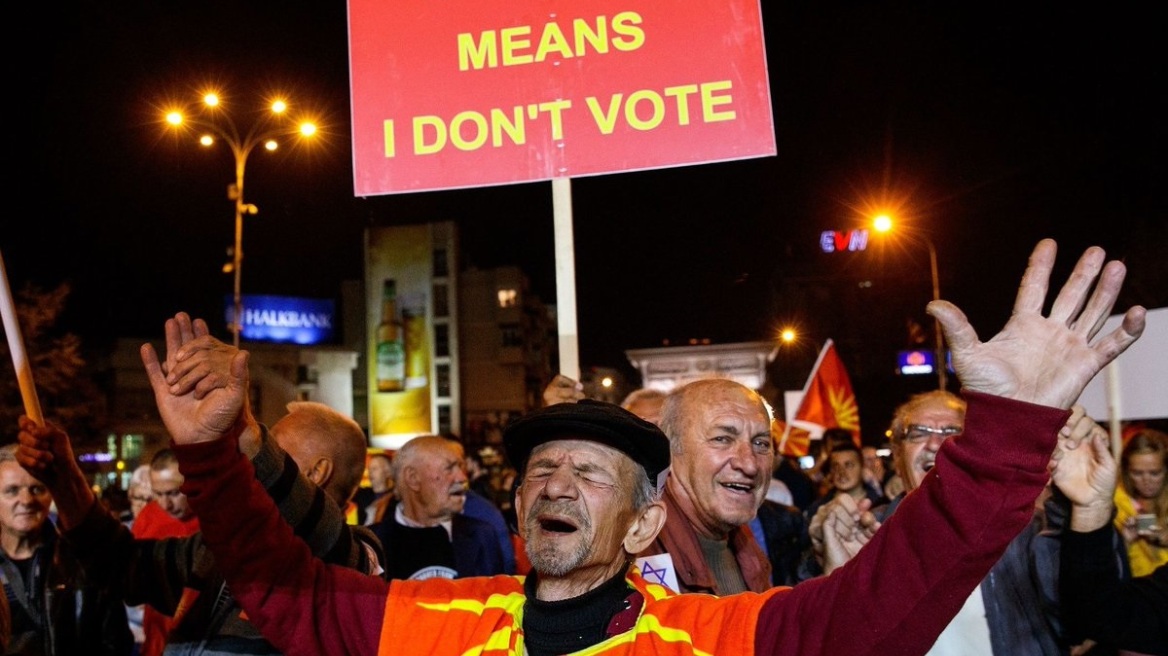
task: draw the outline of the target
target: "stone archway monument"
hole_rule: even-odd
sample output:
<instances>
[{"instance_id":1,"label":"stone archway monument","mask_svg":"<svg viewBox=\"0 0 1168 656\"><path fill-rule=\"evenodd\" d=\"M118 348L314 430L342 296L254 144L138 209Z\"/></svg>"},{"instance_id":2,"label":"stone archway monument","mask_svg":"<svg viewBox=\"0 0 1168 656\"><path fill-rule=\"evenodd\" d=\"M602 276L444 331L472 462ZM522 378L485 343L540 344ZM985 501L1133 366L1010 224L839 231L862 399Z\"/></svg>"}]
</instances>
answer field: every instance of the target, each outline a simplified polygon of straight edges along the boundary
<instances>
[{"instance_id":1,"label":"stone archway monument","mask_svg":"<svg viewBox=\"0 0 1168 656\"><path fill-rule=\"evenodd\" d=\"M641 373L643 387L668 393L674 389L694 380L713 377L728 378L757 391L761 391L766 383L767 365L775 359L777 348L773 342L762 341L724 344L689 345L625 350L629 362Z\"/></svg>"}]
</instances>

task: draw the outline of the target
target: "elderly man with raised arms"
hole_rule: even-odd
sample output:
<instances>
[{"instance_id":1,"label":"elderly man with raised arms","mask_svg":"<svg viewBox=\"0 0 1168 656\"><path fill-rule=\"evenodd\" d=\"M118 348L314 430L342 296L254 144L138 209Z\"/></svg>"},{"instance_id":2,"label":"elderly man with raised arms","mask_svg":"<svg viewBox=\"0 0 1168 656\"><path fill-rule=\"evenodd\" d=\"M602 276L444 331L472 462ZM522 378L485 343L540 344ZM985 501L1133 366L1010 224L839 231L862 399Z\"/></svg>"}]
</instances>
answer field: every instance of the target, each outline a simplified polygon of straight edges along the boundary
<instances>
[{"instance_id":1,"label":"elderly man with raised arms","mask_svg":"<svg viewBox=\"0 0 1168 656\"><path fill-rule=\"evenodd\" d=\"M1041 313L1055 256L1055 243L1043 240L1033 252L1010 319L1001 333L983 344L958 308L942 300L931 303L928 310L944 325L969 405L964 438L940 450L934 470L854 560L830 575L795 587L721 597L674 593L645 581L629 563L658 533L666 517L654 483L669 460L669 443L656 427L616 407L602 404L561 404L535 412L509 426L504 442L522 472L516 507L534 570L530 576L387 582L319 562L282 521L234 442L255 426L246 419L247 353L236 355L225 377L197 367L198 348L186 344L191 319L182 313L167 322L167 373L148 344L142 354L161 413L172 435L187 479L184 487L202 521L206 537L250 619L286 654L563 654L699 654L923 653L1031 515L1032 504L1048 479L1047 466L1059 431L1086 382L1140 336L1147 313L1139 306L1128 311L1120 328L1092 343L1112 307L1124 276L1124 267L1093 247L1082 256L1046 317ZM882 562L915 562L914 570L889 573Z\"/></svg>"}]
</instances>

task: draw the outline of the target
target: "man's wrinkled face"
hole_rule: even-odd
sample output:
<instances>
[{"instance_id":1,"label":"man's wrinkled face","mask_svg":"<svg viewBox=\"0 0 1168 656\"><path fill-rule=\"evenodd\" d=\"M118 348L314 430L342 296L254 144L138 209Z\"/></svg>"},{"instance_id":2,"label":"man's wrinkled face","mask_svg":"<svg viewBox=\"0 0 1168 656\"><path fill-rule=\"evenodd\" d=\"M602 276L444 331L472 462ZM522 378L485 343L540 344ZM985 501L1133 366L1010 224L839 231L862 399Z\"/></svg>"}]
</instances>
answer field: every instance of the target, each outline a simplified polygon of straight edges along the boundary
<instances>
[{"instance_id":1,"label":"man's wrinkled face","mask_svg":"<svg viewBox=\"0 0 1168 656\"><path fill-rule=\"evenodd\" d=\"M6 461L0 464L0 530L7 534L23 538L38 533L47 519L52 500L47 488L39 481L30 475L16 461Z\"/></svg>"},{"instance_id":2,"label":"man's wrinkled face","mask_svg":"<svg viewBox=\"0 0 1168 656\"><path fill-rule=\"evenodd\" d=\"M682 423L681 450L673 452L671 474L692 503L701 532L711 537L722 537L735 528L752 520L764 499L774 460L769 418L764 408L743 390L728 388L715 388L702 393L700 397L687 399L681 411L685 417Z\"/></svg>"},{"instance_id":3,"label":"man's wrinkled face","mask_svg":"<svg viewBox=\"0 0 1168 656\"><path fill-rule=\"evenodd\" d=\"M418 492L420 505L426 518L433 521L445 521L450 519L453 515L462 511L465 504L468 481L463 465L462 453L455 444L428 449L420 455L417 465L420 487Z\"/></svg>"},{"instance_id":4,"label":"man's wrinkled face","mask_svg":"<svg viewBox=\"0 0 1168 656\"><path fill-rule=\"evenodd\" d=\"M180 491L184 478L179 471L177 463L161 470L151 469L150 474L151 487L154 499L166 512L176 519L185 520L193 515L193 511L189 505L186 495Z\"/></svg>"},{"instance_id":5,"label":"man's wrinkled face","mask_svg":"<svg viewBox=\"0 0 1168 656\"><path fill-rule=\"evenodd\" d=\"M897 437L894 447L897 471L901 476L908 492L921 486L925 476L934 466L937 452L946 439L958 435L963 430L964 420L964 413L939 400L933 403L927 403L913 410L907 417L905 435Z\"/></svg>"},{"instance_id":6,"label":"man's wrinkled face","mask_svg":"<svg viewBox=\"0 0 1168 656\"><path fill-rule=\"evenodd\" d=\"M863 470L861 454L853 450L844 450L842 451L833 451L829 457L831 475L833 487L841 493L849 493L861 487Z\"/></svg>"},{"instance_id":7,"label":"man's wrinkled face","mask_svg":"<svg viewBox=\"0 0 1168 656\"><path fill-rule=\"evenodd\" d=\"M633 506L633 487L638 467L628 456L613 448L592 441L567 439L553 441L536 447L529 458L517 497L517 507L527 554L535 570L543 575L562 576L574 571L606 572L624 563L624 539L636 516Z\"/></svg>"}]
</instances>

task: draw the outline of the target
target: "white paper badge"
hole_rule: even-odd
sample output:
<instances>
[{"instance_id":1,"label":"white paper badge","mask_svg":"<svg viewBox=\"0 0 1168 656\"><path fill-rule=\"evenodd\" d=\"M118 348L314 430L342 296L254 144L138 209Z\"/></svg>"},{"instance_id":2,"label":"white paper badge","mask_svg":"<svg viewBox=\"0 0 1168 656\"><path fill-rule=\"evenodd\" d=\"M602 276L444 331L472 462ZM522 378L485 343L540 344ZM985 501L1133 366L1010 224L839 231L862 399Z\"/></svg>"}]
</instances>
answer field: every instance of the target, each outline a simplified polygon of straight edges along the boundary
<instances>
[{"instance_id":1,"label":"white paper badge","mask_svg":"<svg viewBox=\"0 0 1168 656\"><path fill-rule=\"evenodd\" d=\"M680 591L673 562L670 554L665 553L656 555L637 558L635 563L644 579L650 583L663 585L676 592Z\"/></svg>"}]
</instances>

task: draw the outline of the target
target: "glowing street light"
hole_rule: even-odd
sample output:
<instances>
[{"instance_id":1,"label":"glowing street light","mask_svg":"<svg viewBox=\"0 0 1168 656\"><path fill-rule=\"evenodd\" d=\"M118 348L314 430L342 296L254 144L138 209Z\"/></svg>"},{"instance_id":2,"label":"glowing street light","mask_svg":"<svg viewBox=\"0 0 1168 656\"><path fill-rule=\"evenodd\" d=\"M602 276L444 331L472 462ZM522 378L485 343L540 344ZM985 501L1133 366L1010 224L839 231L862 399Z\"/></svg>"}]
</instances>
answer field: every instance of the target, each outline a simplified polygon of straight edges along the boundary
<instances>
[{"instance_id":1,"label":"glowing street light","mask_svg":"<svg viewBox=\"0 0 1168 656\"><path fill-rule=\"evenodd\" d=\"M790 344L794 342L797 338L797 334L795 330L791 328L785 328L780 331L779 337L782 342L786 344Z\"/></svg>"},{"instance_id":2,"label":"glowing street light","mask_svg":"<svg viewBox=\"0 0 1168 656\"><path fill-rule=\"evenodd\" d=\"M258 214L257 205L244 203L244 179L247 160L252 151L262 144L267 151L275 151L279 144L278 138L297 136L308 138L316 135L317 127L313 122L294 123L287 117L288 103L280 98L269 101L268 110L258 115L242 134L231 116L225 111L218 93L209 91L202 96L202 103L197 105L197 113L171 109L165 115L166 122L176 128L188 126L200 131L199 143L205 147L213 146L218 137L231 148L235 163L235 183L229 184L227 196L235 204L235 231L231 262L223 266L224 273L234 273L233 297L234 305L231 327L234 346L239 345L243 314L241 290L241 276L243 257L242 240L243 216Z\"/></svg>"},{"instance_id":3,"label":"glowing street light","mask_svg":"<svg viewBox=\"0 0 1168 656\"><path fill-rule=\"evenodd\" d=\"M935 348L935 365L938 375L939 389L944 390L947 386L947 362L945 357L944 338L940 322L934 316ZM940 300L939 278L936 248L927 236L917 233L912 233L910 237L918 239L926 245L929 254L932 283L932 300ZM887 233L893 229L894 223L890 215L881 214L873 218L873 227L876 232Z\"/></svg>"}]
</instances>

